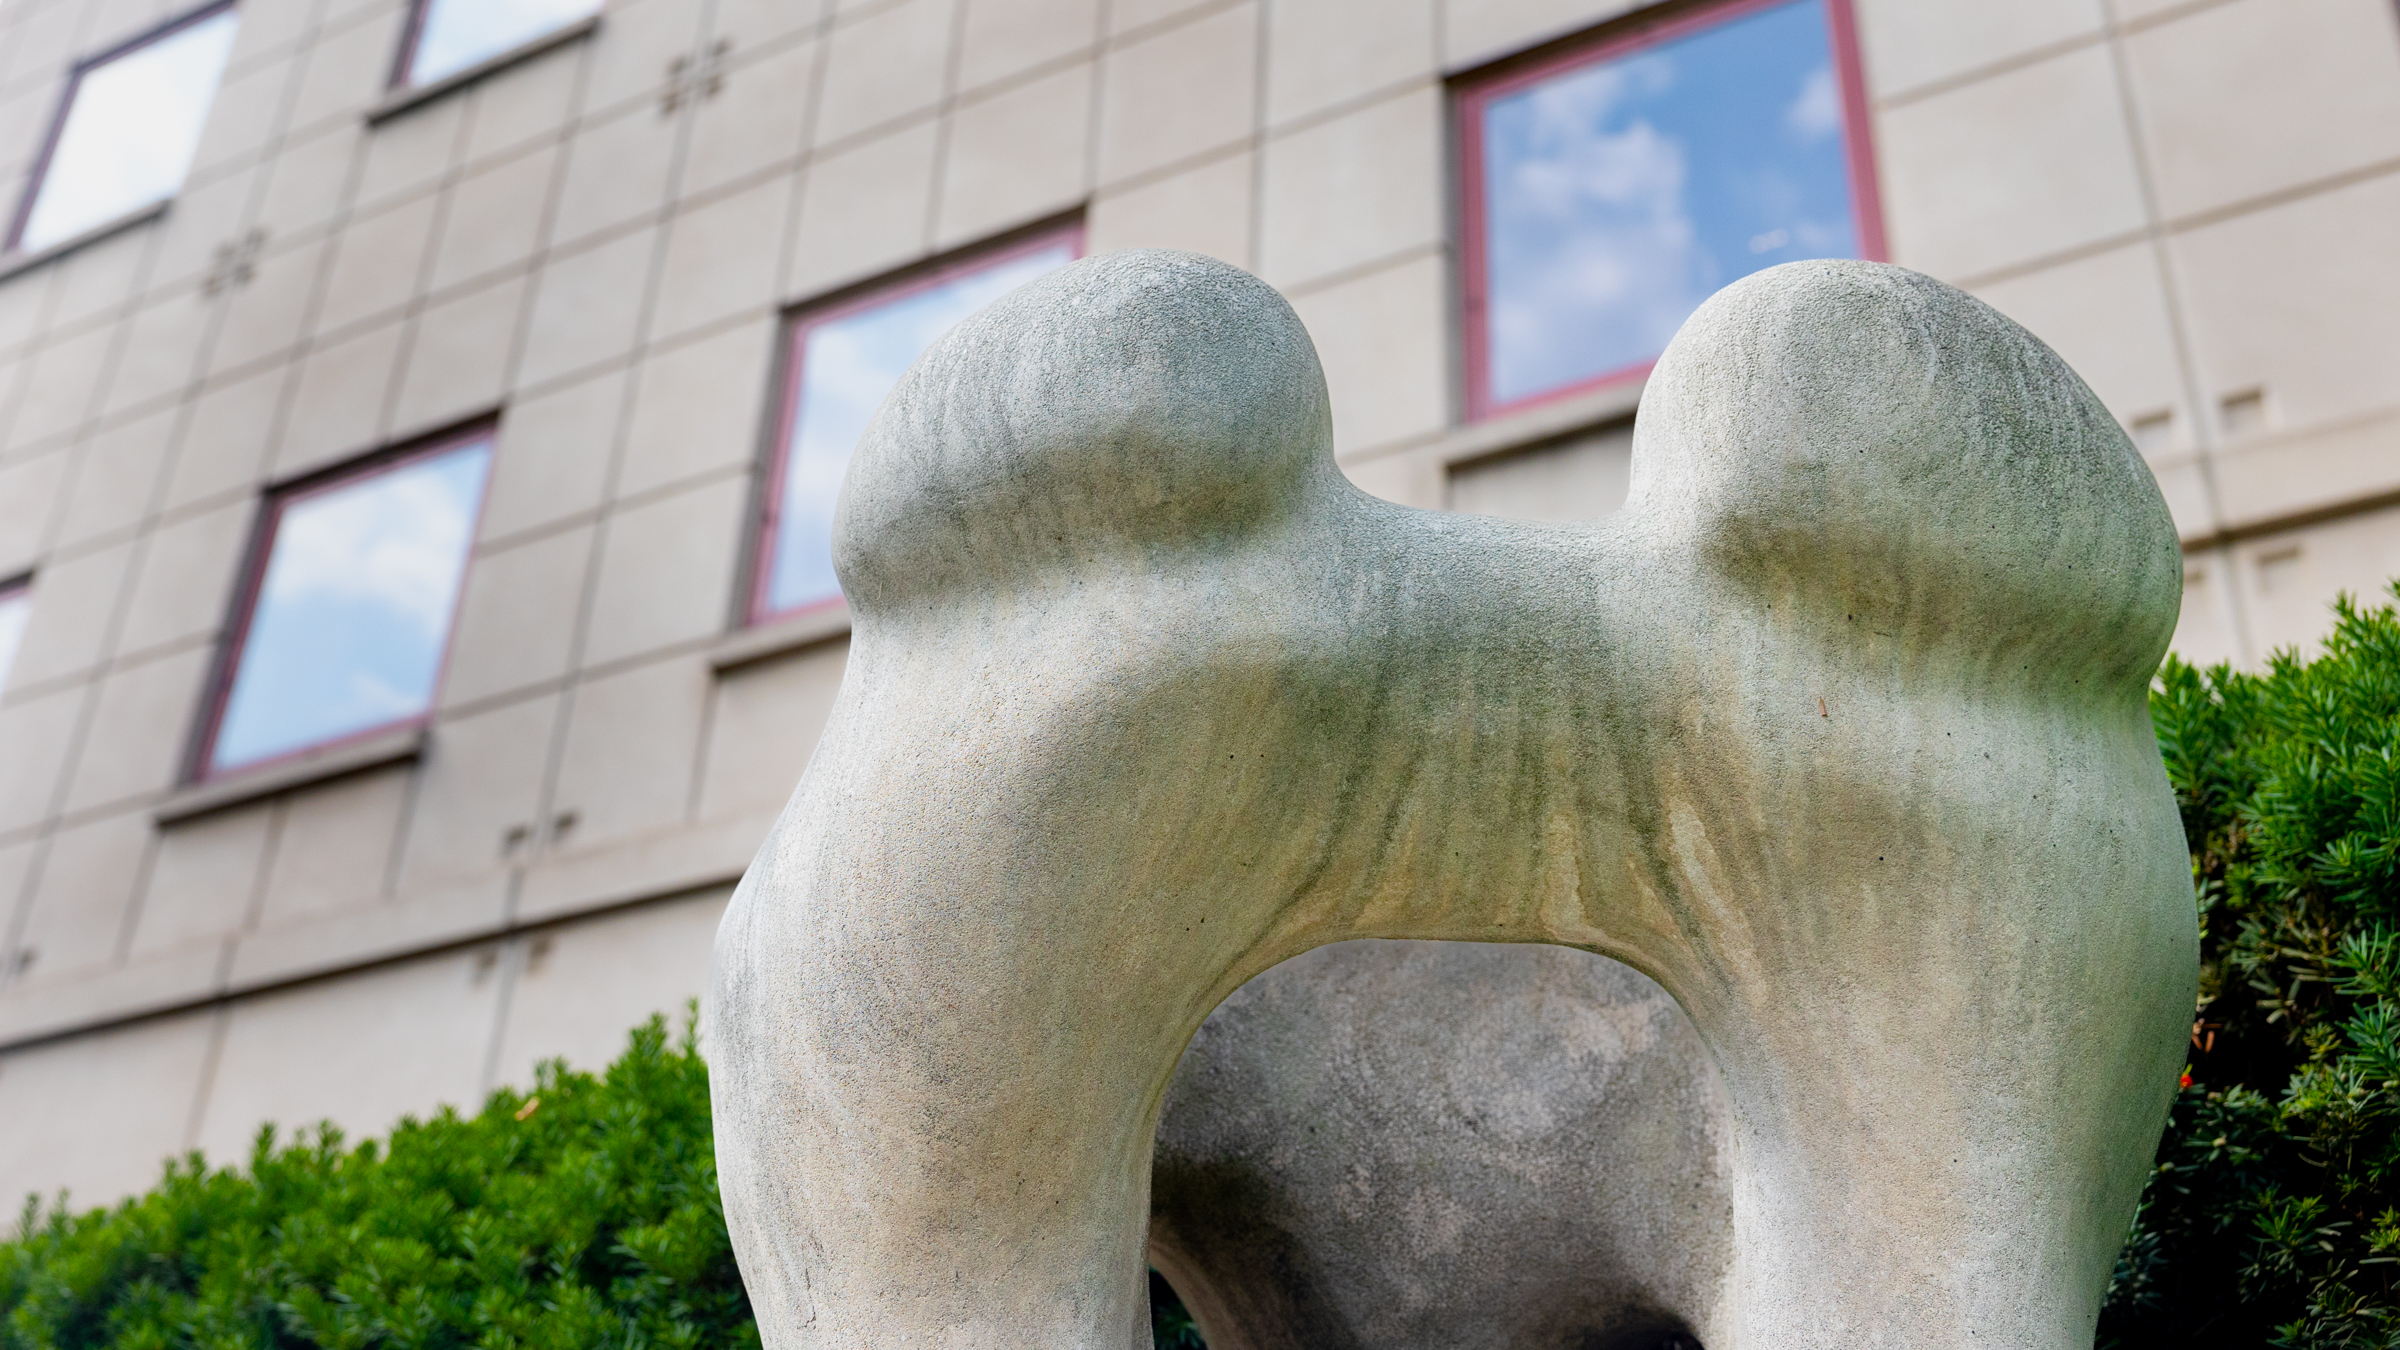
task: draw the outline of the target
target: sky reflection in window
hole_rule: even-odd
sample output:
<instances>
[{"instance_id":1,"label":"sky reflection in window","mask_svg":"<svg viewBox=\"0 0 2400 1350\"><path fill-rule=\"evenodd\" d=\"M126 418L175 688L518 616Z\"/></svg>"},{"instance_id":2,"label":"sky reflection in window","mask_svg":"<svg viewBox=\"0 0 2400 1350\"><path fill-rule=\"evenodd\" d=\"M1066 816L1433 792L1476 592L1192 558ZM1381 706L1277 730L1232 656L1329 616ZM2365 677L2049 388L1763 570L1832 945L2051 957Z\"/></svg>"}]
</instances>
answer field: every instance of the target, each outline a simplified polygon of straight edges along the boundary
<instances>
[{"instance_id":1,"label":"sky reflection in window","mask_svg":"<svg viewBox=\"0 0 2400 1350\"><path fill-rule=\"evenodd\" d=\"M424 7L406 78L409 85L435 82L597 12L602 0L420 0Z\"/></svg>"},{"instance_id":2,"label":"sky reflection in window","mask_svg":"<svg viewBox=\"0 0 2400 1350\"><path fill-rule=\"evenodd\" d=\"M1717 289L1765 267L1799 259L1856 256L1859 250L1841 97L1823 0L1797 0L1560 73L1490 99L1481 118L1486 407L1499 407L1642 366L1656 358L1683 320Z\"/></svg>"},{"instance_id":3,"label":"sky reflection in window","mask_svg":"<svg viewBox=\"0 0 2400 1350\"><path fill-rule=\"evenodd\" d=\"M430 708L454 613L489 463L489 441L481 440L295 496L279 512L254 608L208 764L211 773L228 770L420 717Z\"/></svg>"},{"instance_id":4,"label":"sky reflection in window","mask_svg":"<svg viewBox=\"0 0 2400 1350\"><path fill-rule=\"evenodd\" d=\"M31 588L23 583L0 589L0 691L5 689L9 673L22 642L30 612Z\"/></svg>"},{"instance_id":5,"label":"sky reflection in window","mask_svg":"<svg viewBox=\"0 0 2400 1350\"><path fill-rule=\"evenodd\" d=\"M757 609L764 616L830 602L841 594L832 566L831 537L835 505L852 450L887 394L921 354L958 322L1023 283L1074 260L1078 248L1070 241L1062 241L903 295L801 327L796 333L797 397L776 504L771 553Z\"/></svg>"},{"instance_id":6,"label":"sky reflection in window","mask_svg":"<svg viewBox=\"0 0 2400 1350\"><path fill-rule=\"evenodd\" d=\"M176 195L186 177L236 32L237 13L229 8L85 71L78 81L15 246L26 251L39 250Z\"/></svg>"}]
</instances>

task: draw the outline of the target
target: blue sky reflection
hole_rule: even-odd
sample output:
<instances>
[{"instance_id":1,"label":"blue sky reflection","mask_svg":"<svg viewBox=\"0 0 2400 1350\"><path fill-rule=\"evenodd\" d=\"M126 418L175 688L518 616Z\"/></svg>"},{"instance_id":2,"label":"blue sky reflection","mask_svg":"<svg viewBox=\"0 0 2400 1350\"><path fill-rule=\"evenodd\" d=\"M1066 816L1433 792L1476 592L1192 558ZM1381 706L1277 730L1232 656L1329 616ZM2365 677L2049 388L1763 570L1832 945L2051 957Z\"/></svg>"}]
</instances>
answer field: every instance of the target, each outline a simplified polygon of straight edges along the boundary
<instances>
[{"instance_id":1,"label":"blue sky reflection","mask_svg":"<svg viewBox=\"0 0 2400 1350\"><path fill-rule=\"evenodd\" d=\"M421 715L429 709L447 642L489 463L489 442L481 441L300 497L285 507L276 526L260 591L210 760L212 772L233 768Z\"/></svg>"},{"instance_id":2,"label":"blue sky reflection","mask_svg":"<svg viewBox=\"0 0 2400 1350\"><path fill-rule=\"evenodd\" d=\"M186 177L235 35L238 12L228 9L87 71L78 83L17 245L25 251L38 250L175 195Z\"/></svg>"},{"instance_id":3,"label":"blue sky reflection","mask_svg":"<svg viewBox=\"0 0 2400 1350\"><path fill-rule=\"evenodd\" d=\"M0 690L5 688L9 672L20 647L30 613L31 588L20 585L0 591Z\"/></svg>"},{"instance_id":4,"label":"blue sky reflection","mask_svg":"<svg viewBox=\"0 0 2400 1350\"><path fill-rule=\"evenodd\" d=\"M1075 259L1074 245L1062 242L880 304L812 325L802 332L797 406L781 485L775 538L761 609L767 613L783 612L832 599L840 593L830 554L835 505L852 450L891 388L929 346L964 318L1018 286Z\"/></svg>"},{"instance_id":5,"label":"blue sky reflection","mask_svg":"<svg viewBox=\"0 0 2400 1350\"><path fill-rule=\"evenodd\" d=\"M1797 0L1552 77L1488 104L1483 121L1489 403L1503 405L1651 361L1700 302L1730 282L1774 264L1807 258L1855 256L1858 250L1840 97L1822 0Z\"/></svg>"},{"instance_id":6,"label":"blue sky reflection","mask_svg":"<svg viewBox=\"0 0 2400 1350\"><path fill-rule=\"evenodd\" d=\"M424 0L426 8L406 79L409 84L424 84L439 80L599 11L602 0Z\"/></svg>"}]
</instances>

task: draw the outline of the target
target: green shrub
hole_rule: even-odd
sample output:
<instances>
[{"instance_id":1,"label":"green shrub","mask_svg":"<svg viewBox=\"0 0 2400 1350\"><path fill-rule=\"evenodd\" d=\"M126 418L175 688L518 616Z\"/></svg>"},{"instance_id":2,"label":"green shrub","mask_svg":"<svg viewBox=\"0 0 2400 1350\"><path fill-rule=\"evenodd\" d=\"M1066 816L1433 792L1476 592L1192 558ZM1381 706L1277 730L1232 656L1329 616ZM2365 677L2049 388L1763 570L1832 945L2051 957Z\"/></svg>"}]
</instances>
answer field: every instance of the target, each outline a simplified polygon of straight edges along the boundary
<instances>
[{"instance_id":1,"label":"green shrub","mask_svg":"<svg viewBox=\"0 0 2400 1350\"><path fill-rule=\"evenodd\" d=\"M2313 662L2280 652L2263 675L2196 669L2170 658L2153 695L2153 716L2193 853L2203 932L2203 973L2190 1065L2101 1322L2101 1346L2333 1348L2400 1345L2400 946L2400 624L2391 607L2363 610L2344 597L2323 654Z\"/></svg>"},{"instance_id":2,"label":"green shrub","mask_svg":"<svg viewBox=\"0 0 2400 1350\"><path fill-rule=\"evenodd\" d=\"M688 1032L678 1045L654 1017L602 1079L546 1064L530 1097L502 1090L471 1120L450 1111L397 1126L385 1147L371 1140L349 1148L330 1126L278 1148L271 1129L261 1132L247 1171L207 1169L197 1156L171 1165L159 1187L110 1210L40 1215L29 1199L18 1237L0 1248L0 1347L15 1350L319 1347L465 1347L591 1350L596 1347L758 1346L758 1337L728 1243L717 1195L706 1076Z\"/></svg>"}]
</instances>

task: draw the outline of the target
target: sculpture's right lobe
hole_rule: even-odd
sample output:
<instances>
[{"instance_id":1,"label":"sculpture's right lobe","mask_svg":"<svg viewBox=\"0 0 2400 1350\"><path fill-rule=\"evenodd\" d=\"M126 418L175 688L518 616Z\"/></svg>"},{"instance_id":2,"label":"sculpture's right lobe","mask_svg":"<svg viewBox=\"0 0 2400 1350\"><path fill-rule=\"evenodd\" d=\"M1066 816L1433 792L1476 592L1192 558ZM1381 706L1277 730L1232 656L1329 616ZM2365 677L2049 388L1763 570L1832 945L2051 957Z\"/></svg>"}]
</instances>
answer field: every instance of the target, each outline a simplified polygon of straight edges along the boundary
<instances>
[{"instance_id":1,"label":"sculpture's right lobe","mask_svg":"<svg viewBox=\"0 0 2400 1350\"><path fill-rule=\"evenodd\" d=\"M1303 328L1271 289L1192 254L1103 255L1031 284L958 328L908 374L863 440L844 493L837 551L856 620L849 674L814 761L726 916L707 1016L726 1214L768 1345L1133 1347L1146 1343L1142 1279L1152 1127L1178 1052L1219 999L1280 959L1350 937L1556 942L1630 961L1675 996L1718 1061L1731 1139L1732 1271L1699 1336L1711 1347L2084 1346L2171 1095L2195 979L2196 923L2178 819L2147 720L2146 686L2176 616L2180 557L2157 487L2096 398L2039 342L1965 294L1895 267L1820 261L1761 272L1708 302L1664 355L1644 396L1628 509L1595 526L1553 527L1406 510L1355 492L1333 466L1324 384Z\"/></svg>"}]
</instances>

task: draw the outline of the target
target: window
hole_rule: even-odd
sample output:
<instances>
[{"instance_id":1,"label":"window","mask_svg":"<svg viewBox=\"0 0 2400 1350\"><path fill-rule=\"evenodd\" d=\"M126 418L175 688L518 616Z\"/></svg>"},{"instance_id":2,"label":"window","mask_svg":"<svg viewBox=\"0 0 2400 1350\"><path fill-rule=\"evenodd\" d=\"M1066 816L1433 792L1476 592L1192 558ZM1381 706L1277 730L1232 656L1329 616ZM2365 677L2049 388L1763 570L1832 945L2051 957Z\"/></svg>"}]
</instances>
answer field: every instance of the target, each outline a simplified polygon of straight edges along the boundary
<instances>
[{"instance_id":1,"label":"window","mask_svg":"<svg viewBox=\"0 0 2400 1350\"><path fill-rule=\"evenodd\" d=\"M11 249L39 251L174 196L187 174L234 37L237 16L230 5L214 5L77 66L11 232Z\"/></svg>"},{"instance_id":2,"label":"window","mask_svg":"<svg viewBox=\"0 0 2400 1350\"><path fill-rule=\"evenodd\" d=\"M1766 266L1813 257L1879 257L1882 246L1848 0L1744 0L1602 42L1466 87L1458 100L1463 183L1466 388L1469 416L1478 417L1645 372L1685 318L1716 290Z\"/></svg>"},{"instance_id":3,"label":"window","mask_svg":"<svg viewBox=\"0 0 2400 1350\"><path fill-rule=\"evenodd\" d=\"M750 608L753 622L828 605L841 599L830 556L834 508L850 454L881 402L918 356L958 322L1023 283L1072 261L1081 253L1079 228L995 250L803 316L790 328L786 357L787 385L766 504L761 553Z\"/></svg>"},{"instance_id":4,"label":"window","mask_svg":"<svg viewBox=\"0 0 2400 1350\"><path fill-rule=\"evenodd\" d=\"M268 505L250 587L222 682L222 697L200 760L200 777L212 777L343 740L418 722L431 709L486 479L492 443L487 429L278 495Z\"/></svg>"},{"instance_id":5,"label":"window","mask_svg":"<svg viewBox=\"0 0 2400 1350\"><path fill-rule=\"evenodd\" d=\"M8 675L21 644L29 616L31 595L30 580L20 580L0 585L0 689L5 689Z\"/></svg>"},{"instance_id":6,"label":"window","mask_svg":"<svg viewBox=\"0 0 2400 1350\"><path fill-rule=\"evenodd\" d=\"M417 0L395 83L405 86L430 84L471 68L600 11L601 0Z\"/></svg>"}]
</instances>

